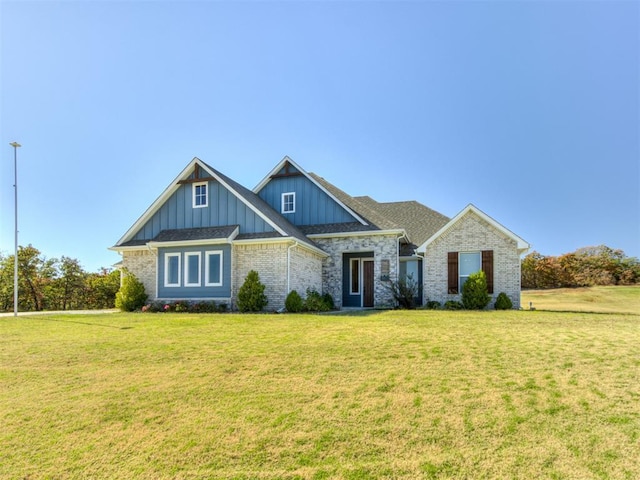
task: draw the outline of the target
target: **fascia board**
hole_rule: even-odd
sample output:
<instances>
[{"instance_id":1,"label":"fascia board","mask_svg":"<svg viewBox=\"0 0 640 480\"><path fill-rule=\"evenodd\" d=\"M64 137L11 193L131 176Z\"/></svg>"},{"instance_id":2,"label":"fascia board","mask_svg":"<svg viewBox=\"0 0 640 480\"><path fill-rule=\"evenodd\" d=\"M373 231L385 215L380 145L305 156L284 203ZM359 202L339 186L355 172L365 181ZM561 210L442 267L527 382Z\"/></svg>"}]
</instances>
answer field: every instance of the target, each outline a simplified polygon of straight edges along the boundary
<instances>
[{"instance_id":1,"label":"fascia board","mask_svg":"<svg viewBox=\"0 0 640 480\"><path fill-rule=\"evenodd\" d=\"M303 175L351 215L359 222L364 225L368 225L368 223L362 219L359 215L346 205L320 184L301 167L289 157L285 156L263 179L253 190L254 193L258 194L261 189L270 181L272 176L282 169L282 168L287 161L298 170Z\"/></svg>"},{"instance_id":2,"label":"fascia board","mask_svg":"<svg viewBox=\"0 0 640 480\"><path fill-rule=\"evenodd\" d=\"M518 252L523 253L527 251L530 247L530 244L486 214L472 204L468 204L466 207L420 246L418 247L417 252L424 253L429 245L452 227L465 215L469 212L473 212L497 230L515 241L516 241Z\"/></svg>"},{"instance_id":3,"label":"fascia board","mask_svg":"<svg viewBox=\"0 0 640 480\"><path fill-rule=\"evenodd\" d=\"M138 246L113 246L108 248L108 250L117 252L130 251L135 251L146 250L148 249L146 244Z\"/></svg>"},{"instance_id":4,"label":"fascia board","mask_svg":"<svg viewBox=\"0 0 640 480\"><path fill-rule=\"evenodd\" d=\"M399 235L406 236L406 231L403 229L394 229L390 230L376 230L353 232L341 232L321 234L310 234L306 236L311 239L317 238L319 239L332 238L341 238L348 237L369 236L392 235Z\"/></svg>"}]
</instances>

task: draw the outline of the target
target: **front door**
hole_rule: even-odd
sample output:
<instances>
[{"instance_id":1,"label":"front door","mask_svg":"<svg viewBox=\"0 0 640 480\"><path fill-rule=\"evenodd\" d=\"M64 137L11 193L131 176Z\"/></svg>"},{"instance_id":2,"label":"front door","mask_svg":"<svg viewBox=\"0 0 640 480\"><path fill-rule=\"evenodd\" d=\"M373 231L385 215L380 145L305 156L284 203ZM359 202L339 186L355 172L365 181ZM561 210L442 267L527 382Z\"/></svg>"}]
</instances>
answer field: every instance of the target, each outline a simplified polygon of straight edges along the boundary
<instances>
[{"instance_id":1,"label":"front door","mask_svg":"<svg viewBox=\"0 0 640 480\"><path fill-rule=\"evenodd\" d=\"M374 307L374 262L371 260L363 260L363 307Z\"/></svg>"},{"instance_id":2,"label":"front door","mask_svg":"<svg viewBox=\"0 0 640 480\"><path fill-rule=\"evenodd\" d=\"M373 252L359 252L357 253L343 253L343 262L342 306L359 308L364 307L374 307L374 257Z\"/></svg>"}]
</instances>

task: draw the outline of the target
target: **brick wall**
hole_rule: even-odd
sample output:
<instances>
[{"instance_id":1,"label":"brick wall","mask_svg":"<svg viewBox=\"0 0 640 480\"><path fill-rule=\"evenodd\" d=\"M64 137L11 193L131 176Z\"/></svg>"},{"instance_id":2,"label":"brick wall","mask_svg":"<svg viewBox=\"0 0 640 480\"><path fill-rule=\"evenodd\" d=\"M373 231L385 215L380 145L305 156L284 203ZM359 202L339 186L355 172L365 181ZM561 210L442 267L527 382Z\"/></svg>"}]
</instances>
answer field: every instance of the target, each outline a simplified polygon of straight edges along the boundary
<instances>
[{"instance_id":1,"label":"brick wall","mask_svg":"<svg viewBox=\"0 0 640 480\"><path fill-rule=\"evenodd\" d=\"M389 306L393 305L392 295L381 279L381 260L389 260L389 277L393 280L397 278L398 266L398 256L397 235L386 235L357 236L314 239L315 243L331 256L323 260L322 279L322 291L331 294L337 307L342 307L342 291L343 253L374 252L374 306Z\"/></svg>"},{"instance_id":2,"label":"brick wall","mask_svg":"<svg viewBox=\"0 0 640 480\"><path fill-rule=\"evenodd\" d=\"M287 275L288 255L288 249L293 243L282 243L260 244L233 244L233 264L232 268L233 286L233 297L237 298L238 291L244 282L249 271L256 270L260 276L260 280L265 286L265 294L269 302L266 309L270 311L283 309L286 297L289 292ZM296 290L303 298L307 288L315 289L320 292L322 287L321 276L322 260L320 256L298 246L291 249L290 268L290 288Z\"/></svg>"},{"instance_id":3,"label":"brick wall","mask_svg":"<svg viewBox=\"0 0 640 480\"><path fill-rule=\"evenodd\" d=\"M150 300L155 299L156 293L156 255L147 249L143 250L124 251L122 261L123 267L127 269L137 277L143 284L146 292Z\"/></svg>"},{"instance_id":4,"label":"brick wall","mask_svg":"<svg viewBox=\"0 0 640 480\"><path fill-rule=\"evenodd\" d=\"M494 292L490 308L500 292L505 292L513 302L514 308L520 308L520 258L515 241L496 229L473 212L468 212L456 224L427 247L423 264L424 274L424 294L425 300L435 300L443 303L448 300L461 300L461 294L447 294L447 252L456 252L493 250L494 268Z\"/></svg>"}]
</instances>

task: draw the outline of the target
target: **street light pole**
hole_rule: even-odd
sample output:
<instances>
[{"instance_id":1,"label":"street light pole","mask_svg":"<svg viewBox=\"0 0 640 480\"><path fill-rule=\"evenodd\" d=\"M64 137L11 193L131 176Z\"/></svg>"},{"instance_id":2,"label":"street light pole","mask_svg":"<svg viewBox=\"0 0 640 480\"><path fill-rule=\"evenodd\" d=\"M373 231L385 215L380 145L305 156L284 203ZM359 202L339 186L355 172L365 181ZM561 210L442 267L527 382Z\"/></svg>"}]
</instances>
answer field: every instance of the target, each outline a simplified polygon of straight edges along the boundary
<instances>
[{"instance_id":1,"label":"street light pole","mask_svg":"<svg viewBox=\"0 0 640 480\"><path fill-rule=\"evenodd\" d=\"M18 194L17 171L17 148L22 146L19 143L15 141L9 144L14 148L14 183L15 195L14 199L15 227L15 241L14 264L14 316L17 317L18 313Z\"/></svg>"}]
</instances>

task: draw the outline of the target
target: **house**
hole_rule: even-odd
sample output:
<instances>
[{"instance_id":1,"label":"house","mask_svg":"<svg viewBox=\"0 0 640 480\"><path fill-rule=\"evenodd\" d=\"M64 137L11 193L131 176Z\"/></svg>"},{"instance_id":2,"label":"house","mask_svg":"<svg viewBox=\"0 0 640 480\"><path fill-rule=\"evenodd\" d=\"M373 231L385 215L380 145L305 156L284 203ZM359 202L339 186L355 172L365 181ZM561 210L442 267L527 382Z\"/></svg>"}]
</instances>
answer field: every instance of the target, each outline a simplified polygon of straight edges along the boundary
<instances>
[{"instance_id":1,"label":"house","mask_svg":"<svg viewBox=\"0 0 640 480\"><path fill-rule=\"evenodd\" d=\"M282 309L287 294L294 289L303 295L309 289L331 294L337 307L377 307L394 305L388 282L410 276L420 284L419 302L457 300L461 299L461 288L468 275L481 269L487 274L489 289L494 299L502 291L508 295L516 308L520 306L520 256L530 248L525 241L471 204L451 219L415 201L380 203L367 196L352 197L320 176L306 171L288 157L284 157L253 190L249 190L199 159L193 159L111 249L122 254L122 265L142 281L150 298L160 300L215 300L233 305L239 289L250 270L258 270L271 310Z\"/></svg>"}]
</instances>

